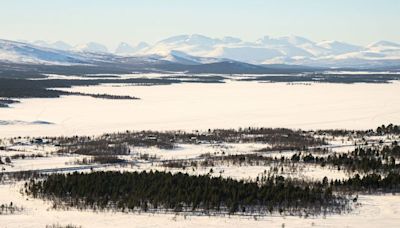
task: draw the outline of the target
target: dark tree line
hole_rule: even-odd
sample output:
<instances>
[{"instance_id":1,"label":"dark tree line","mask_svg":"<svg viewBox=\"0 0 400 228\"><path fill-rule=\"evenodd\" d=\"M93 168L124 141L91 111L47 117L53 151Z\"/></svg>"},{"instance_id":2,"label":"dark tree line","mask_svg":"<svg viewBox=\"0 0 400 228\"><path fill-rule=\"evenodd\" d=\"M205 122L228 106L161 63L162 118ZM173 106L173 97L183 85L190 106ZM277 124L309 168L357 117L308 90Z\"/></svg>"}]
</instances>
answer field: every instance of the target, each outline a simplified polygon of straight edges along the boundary
<instances>
[{"instance_id":1,"label":"dark tree line","mask_svg":"<svg viewBox=\"0 0 400 228\"><path fill-rule=\"evenodd\" d=\"M16 100L8 99L0 98L0 108L5 108L10 107L8 106L15 103L19 103L20 102Z\"/></svg>"},{"instance_id":2,"label":"dark tree line","mask_svg":"<svg viewBox=\"0 0 400 228\"><path fill-rule=\"evenodd\" d=\"M372 171L379 172L383 172L400 171L400 164L396 163L396 159L400 159L400 147L397 142L393 142L391 146L385 146L381 149L373 148L357 148L353 151L348 153L335 153L331 155L325 156L317 156L310 153L303 154L299 153L293 154L290 160L293 162L297 162L312 163L319 164L323 166L327 165L331 165L340 168L346 169L352 171L357 171L368 172Z\"/></svg>"},{"instance_id":3,"label":"dark tree line","mask_svg":"<svg viewBox=\"0 0 400 228\"><path fill-rule=\"evenodd\" d=\"M396 125L390 124L386 126L384 125L383 125L377 128L376 132L381 135L390 134L400 134L400 126Z\"/></svg>"},{"instance_id":4,"label":"dark tree line","mask_svg":"<svg viewBox=\"0 0 400 228\"><path fill-rule=\"evenodd\" d=\"M98 164L118 164L125 163L126 161L126 160L118 158L118 156L110 155L97 155L90 158L83 158L82 160L78 160L74 163L77 164L81 165Z\"/></svg>"},{"instance_id":5,"label":"dark tree line","mask_svg":"<svg viewBox=\"0 0 400 228\"><path fill-rule=\"evenodd\" d=\"M332 194L332 190L321 183L302 186L297 185L293 182L282 177L267 177L263 183L238 181L233 179L213 178L207 175L203 176L191 176L180 173L175 174L160 172L127 172L123 173L117 172L76 173L69 174L53 174L42 181L31 180L26 186L26 192L36 197L40 197L54 199L54 197L71 206L100 209L111 208L134 211L163 210L201 212L240 213L263 213L277 211L281 212L300 211L306 210L318 213L324 210L341 210L345 204L344 199L338 198Z\"/></svg>"},{"instance_id":6,"label":"dark tree line","mask_svg":"<svg viewBox=\"0 0 400 228\"><path fill-rule=\"evenodd\" d=\"M363 130L357 130L339 129L335 129L317 130L315 133L319 135L330 135L335 137L340 136L354 136L359 137L366 136L392 134L400 134L400 126L392 123L391 123L386 126L387 125L382 125L378 127L374 130L375 129Z\"/></svg>"},{"instance_id":7,"label":"dark tree line","mask_svg":"<svg viewBox=\"0 0 400 228\"><path fill-rule=\"evenodd\" d=\"M400 192L400 174L391 172L386 176L383 176L375 173L371 174L361 177L357 174L353 177L346 180L339 180L331 181L331 185L337 190L358 191L363 191L374 192L378 191L385 192Z\"/></svg>"},{"instance_id":8,"label":"dark tree line","mask_svg":"<svg viewBox=\"0 0 400 228\"><path fill-rule=\"evenodd\" d=\"M271 164L273 162L278 162L277 158L268 157L260 155L254 154L236 154L238 155L215 156L207 155L209 156L202 156L205 160L187 160L189 159L181 160L174 160L164 161L162 164L163 167L174 168L182 168L184 169L190 167L212 167L220 165L240 165L238 166L247 165L266 166Z\"/></svg>"}]
</instances>

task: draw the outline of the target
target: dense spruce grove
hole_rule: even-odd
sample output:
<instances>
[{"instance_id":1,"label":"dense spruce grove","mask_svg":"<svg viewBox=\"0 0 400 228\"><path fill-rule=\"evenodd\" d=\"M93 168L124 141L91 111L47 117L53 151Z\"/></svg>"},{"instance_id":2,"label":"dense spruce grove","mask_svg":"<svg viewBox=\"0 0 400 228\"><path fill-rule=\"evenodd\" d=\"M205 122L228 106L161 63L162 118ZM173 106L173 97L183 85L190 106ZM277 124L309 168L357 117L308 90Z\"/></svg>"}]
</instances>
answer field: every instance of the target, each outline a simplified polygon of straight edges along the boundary
<instances>
[{"instance_id":1,"label":"dense spruce grove","mask_svg":"<svg viewBox=\"0 0 400 228\"><path fill-rule=\"evenodd\" d=\"M180 173L174 174L163 172L103 172L59 174L52 174L43 180L32 179L25 184L25 192L34 197L54 200L54 207L72 206L82 209L89 208L97 210L111 209L125 211L160 212L180 212L228 214L255 214L259 215L276 212L294 214L301 214L341 213L350 210L349 201L352 194L364 192L374 193L381 192L389 192L396 193L400 191L400 174L391 172L387 175L371 174L362 177L358 174L345 180L330 180L326 177L320 182L301 181L288 179L281 176L265 176L253 182L247 182L206 175L202 176L192 176Z\"/></svg>"},{"instance_id":2,"label":"dense spruce grove","mask_svg":"<svg viewBox=\"0 0 400 228\"><path fill-rule=\"evenodd\" d=\"M77 164L81 165L98 164L120 164L126 162L125 160L121 159L114 155L96 155L98 156L94 156L91 158L83 158L82 160L78 160L74 163Z\"/></svg>"},{"instance_id":3,"label":"dense spruce grove","mask_svg":"<svg viewBox=\"0 0 400 228\"><path fill-rule=\"evenodd\" d=\"M248 182L205 176L192 176L180 173L174 174L162 172L105 172L79 173L75 172L71 174L53 174L43 181L32 180L26 184L26 192L32 196L52 199L57 198L69 206L98 209L113 208L120 210L141 211L170 211L179 212L186 211L207 213L211 212L232 214L237 213L260 214L277 211L281 213L286 212L294 213L305 210L309 213L339 212L345 209L345 199L334 196L331 189L322 183L314 184L308 184L301 186L280 176L274 177L264 177L260 183L254 182Z\"/></svg>"},{"instance_id":4,"label":"dense spruce grove","mask_svg":"<svg viewBox=\"0 0 400 228\"><path fill-rule=\"evenodd\" d=\"M374 173L366 175L362 177L357 174L353 177L349 178L346 180L339 180L331 181L331 186L338 190L343 191L349 191L353 192L357 191L366 192L387 192L398 193L400 190L400 174L398 173L390 172L388 175L384 176Z\"/></svg>"},{"instance_id":5,"label":"dense spruce grove","mask_svg":"<svg viewBox=\"0 0 400 228\"><path fill-rule=\"evenodd\" d=\"M338 129L333 129L317 130L314 132L318 135L330 135L335 137L340 136L355 136L359 137L366 136L380 136L390 134L400 134L400 127L399 125L395 125L391 123L387 125L382 125L378 127L374 130L375 129L363 130L358 130Z\"/></svg>"},{"instance_id":6,"label":"dense spruce grove","mask_svg":"<svg viewBox=\"0 0 400 228\"><path fill-rule=\"evenodd\" d=\"M391 124L390 124L386 126L384 125L383 125L377 128L376 132L379 134L383 135L388 134L400 134L400 126Z\"/></svg>"},{"instance_id":7,"label":"dense spruce grove","mask_svg":"<svg viewBox=\"0 0 400 228\"><path fill-rule=\"evenodd\" d=\"M291 158L291 162L296 162L313 163L323 165L321 166L330 165L339 168L345 169L350 171L367 172L381 172L385 173L393 171L400 172L400 164L395 162L400 158L400 147L396 141L389 146L385 146L381 149L375 148L357 148L353 151L348 153L334 153L325 157L321 156L315 156L311 153L302 154L301 152L294 154Z\"/></svg>"},{"instance_id":8,"label":"dense spruce grove","mask_svg":"<svg viewBox=\"0 0 400 228\"><path fill-rule=\"evenodd\" d=\"M200 160L188 160L190 159L182 160L171 160L163 161L162 164L163 167L174 168L180 168L184 169L189 167L193 168L202 167L215 167L219 165L232 165L237 166L248 165L253 166L251 165L262 166L267 166L274 162L278 162L277 158L263 156L256 154L236 154L238 155L215 156L210 155L206 155L200 156L204 159ZM279 162L284 162L285 160L279 159Z\"/></svg>"}]
</instances>

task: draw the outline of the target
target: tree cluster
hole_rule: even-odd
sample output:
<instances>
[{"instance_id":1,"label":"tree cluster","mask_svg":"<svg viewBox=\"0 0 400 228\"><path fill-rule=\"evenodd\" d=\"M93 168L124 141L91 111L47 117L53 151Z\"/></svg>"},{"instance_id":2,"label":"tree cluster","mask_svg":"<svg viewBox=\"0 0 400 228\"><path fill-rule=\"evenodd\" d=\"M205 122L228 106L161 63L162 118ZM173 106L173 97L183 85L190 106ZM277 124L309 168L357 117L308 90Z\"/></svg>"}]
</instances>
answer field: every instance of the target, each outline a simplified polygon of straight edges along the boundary
<instances>
[{"instance_id":1,"label":"tree cluster","mask_svg":"<svg viewBox=\"0 0 400 228\"><path fill-rule=\"evenodd\" d=\"M300 186L280 176L276 177L268 177L261 185L256 182L247 182L207 176L191 176L180 173L174 174L162 172L123 172L106 172L76 173L69 174L52 174L43 181L31 180L26 187L26 192L36 197L53 198L61 199L65 203L72 206L102 209L107 208L115 208L121 210L138 210L142 211L157 210L163 210L201 212L242 213L260 213L277 211L281 212L288 211L314 210L318 211L335 206L339 207L345 204L333 195L331 189L321 184Z\"/></svg>"}]
</instances>

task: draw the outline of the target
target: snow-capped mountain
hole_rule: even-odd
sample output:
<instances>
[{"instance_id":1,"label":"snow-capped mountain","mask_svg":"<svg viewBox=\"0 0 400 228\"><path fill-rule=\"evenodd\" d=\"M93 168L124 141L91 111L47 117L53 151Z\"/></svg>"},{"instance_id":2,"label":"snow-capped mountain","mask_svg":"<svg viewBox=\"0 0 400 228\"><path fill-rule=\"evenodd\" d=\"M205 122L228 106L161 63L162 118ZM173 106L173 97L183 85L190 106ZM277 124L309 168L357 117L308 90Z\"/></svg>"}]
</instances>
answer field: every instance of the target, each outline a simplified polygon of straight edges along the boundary
<instances>
[{"instance_id":1,"label":"snow-capped mountain","mask_svg":"<svg viewBox=\"0 0 400 228\"><path fill-rule=\"evenodd\" d=\"M206 36L194 34L195 35L182 35L166 38L152 45L142 42L134 46L127 43L121 43L112 54L103 44L92 42L83 45L73 46L61 41L53 42L38 41L29 43L0 40L0 60L15 62L46 63L70 64L85 63L98 60L102 61L117 58L128 58L133 57L171 62L190 65L212 63L227 61L235 61L258 65L265 64L287 64L329 67L387 66L400 65L400 44L387 41L381 41L365 46L361 46L334 40L317 42L298 36L271 37L265 36L253 42L245 41L235 37L211 38Z\"/></svg>"},{"instance_id":2,"label":"snow-capped mountain","mask_svg":"<svg viewBox=\"0 0 400 228\"><path fill-rule=\"evenodd\" d=\"M38 41L34 41L33 44L37 46L49 48L61 50L67 51L72 49L73 47L67 43L62 41L50 42L39 40Z\"/></svg>"},{"instance_id":3,"label":"snow-capped mountain","mask_svg":"<svg viewBox=\"0 0 400 228\"><path fill-rule=\"evenodd\" d=\"M325 54L324 52L323 54L328 55L338 55L342 54L356 52L361 51L364 49L360 46L354 45L343 42L332 40L334 41L324 41L317 43L317 46L322 48L326 50Z\"/></svg>"},{"instance_id":4,"label":"snow-capped mountain","mask_svg":"<svg viewBox=\"0 0 400 228\"><path fill-rule=\"evenodd\" d=\"M160 56L154 56L156 59L169 61L171 62L183 64L188 65L204 64L215 63L225 61L225 60L220 58L204 57L192 56L180 51L178 51L172 50L168 55Z\"/></svg>"},{"instance_id":5,"label":"snow-capped mountain","mask_svg":"<svg viewBox=\"0 0 400 228\"><path fill-rule=\"evenodd\" d=\"M381 64L383 60L387 59L394 60L400 60L399 48L397 44L390 42L380 42L364 47L343 42L337 41L323 41L318 43L302 37L297 36L273 37L266 36L254 42L246 42L234 37L226 37L221 39L217 39L195 34L196 35L186 35L174 36L160 41L146 49L135 54L140 55L155 55L166 56L170 55L171 51L178 51L193 56L197 56L211 58L217 58L229 59L254 64L293 64L308 65L339 66L344 63L344 66L356 66L362 64L370 64L372 60Z\"/></svg>"},{"instance_id":6,"label":"snow-capped mountain","mask_svg":"<svg viewBox=\"0 0 400 228\"><path fill-rule=\"evenodd\" d=\"M86 52L103 53L107 53L109 52L106 46L103 45L99 43L94 42L90 42L85 44L75 46L73 49L73 50L77 51Z\"/></svg>"},{"instance_id":7,"label":"snow-capped mountain","mask_svg":"<svg viewBox=\"0 0 400 228\"><path fill-rule=\"evenodd\" d=\"M261 45L268 46L296 46L308 44L313 44L313 42L305 38L297 36L293 36L275 37L265 36L258 40L257 39L257 43L260 43Z\"/></svg>"},{"instance_id":8,"label":"snow-capped mountain","mask_svg":"<svg viewBox=\"0 0 400 228\"><path fill-rule=\"evenodd\" d=\"M66 51L73 51L90 52L107 53L109 52L106 46L103 45L99 43L93 42L91 42L74 46L62 41L50 42L45 41L41 40L40 40L30 43L36 46L42 47L49 48Z\"/></svg>"},{"instance_id":9,"label":"snow-capped mountain","mask_svg":"<svg viewBox=\"0 0 400 228\"><path fill-rule=\"evenodd\" d=\"M149 47L149 46L147 43L143 42L141 42L135 46L134 47L129 44L125 42L121 42L118 46L115 51L115 54L124 55L133 55L136 53L140 52Z\"/></svg>"}]
</instances>

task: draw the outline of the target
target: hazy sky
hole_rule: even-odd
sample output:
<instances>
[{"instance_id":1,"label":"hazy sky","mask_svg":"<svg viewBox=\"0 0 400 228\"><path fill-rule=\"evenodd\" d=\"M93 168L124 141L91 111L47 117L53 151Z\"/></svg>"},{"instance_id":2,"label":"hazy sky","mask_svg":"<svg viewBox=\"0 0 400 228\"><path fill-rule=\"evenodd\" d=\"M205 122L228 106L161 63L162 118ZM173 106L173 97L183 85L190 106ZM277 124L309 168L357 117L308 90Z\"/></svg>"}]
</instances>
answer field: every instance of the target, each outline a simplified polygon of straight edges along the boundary
<instances>
[{"instance_id":1,"label":"hazy sky","mask_svg":"<svg viewBox=\"0 0 400 228\"><path fill-rule=\"evenodd\" d=\"M73 44L95 41L100 42L112 47L121 41L125 41L134 44L140 41L146 41L151 43L172 35L197 33L213 37L236 36L246 40L253 41L265 35L275 36L298 35L318 41L335 39L360 44L366 44L380 40L388 40L400 42L400 0L245 0L98 0L0 0L0 38L19 40L47 40L52 41L63 40Z\"/></svg>"}]
</instances>

